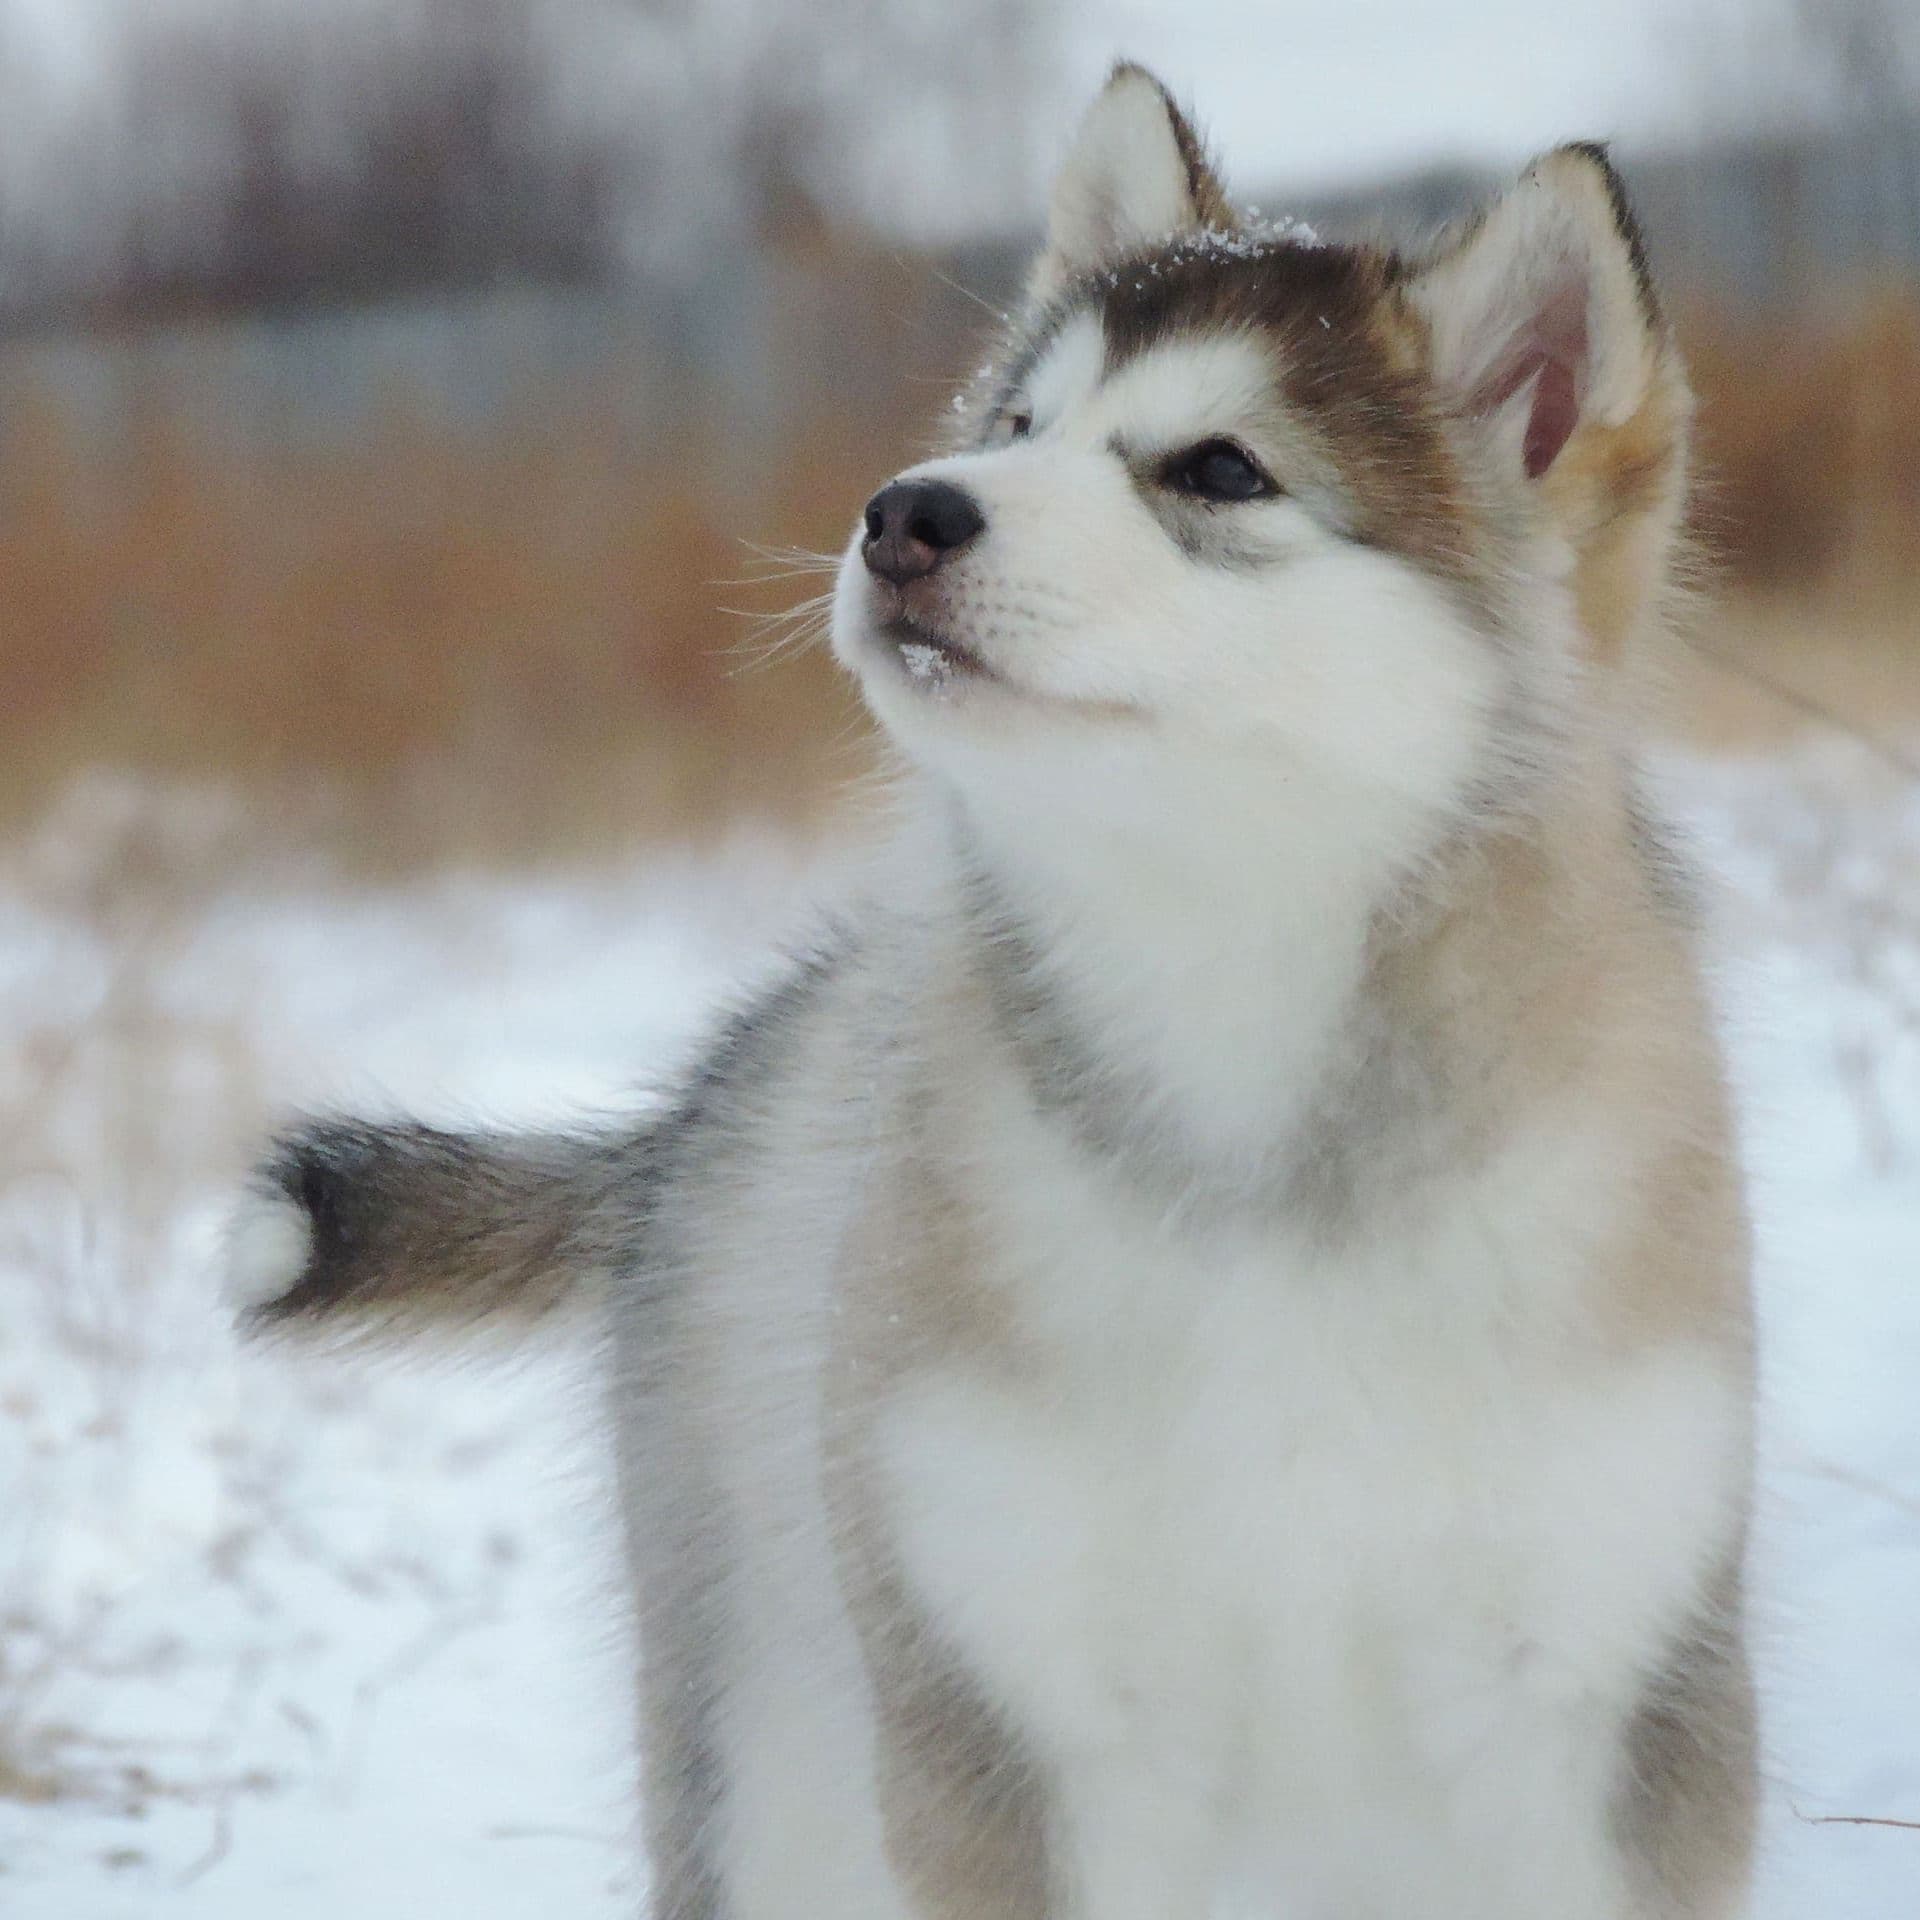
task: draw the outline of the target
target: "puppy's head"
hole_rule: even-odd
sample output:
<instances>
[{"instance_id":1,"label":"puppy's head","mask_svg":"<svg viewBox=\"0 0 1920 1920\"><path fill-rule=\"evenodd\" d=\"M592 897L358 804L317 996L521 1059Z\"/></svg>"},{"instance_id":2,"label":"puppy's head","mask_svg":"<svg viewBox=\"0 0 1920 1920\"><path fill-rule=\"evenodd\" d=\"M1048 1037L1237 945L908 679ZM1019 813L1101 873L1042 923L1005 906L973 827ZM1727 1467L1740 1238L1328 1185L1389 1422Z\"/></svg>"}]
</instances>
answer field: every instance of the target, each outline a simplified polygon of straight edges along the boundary
<instances>
[{"instance_id":1,"label":"puppy's head","mask_svg":"<svg viewBox=\"0 0 1920 1920\"><path fill-rule=\"evenodd\" d=\"M1539 770L1582 683L1627 644L1660 590L1682 495L1688 399L1616 176L1597 147L1549 153L1501 200L1418 258L1238 218L1188 123L1151 75L1122 66L1090 110L1064 163L1024 311L957 407L950 452L901 473L870 500L845 555L835 609L835 646L893 736L917 759L970 788L1086 766L1101 777L1226 762L1300 799L1337 797L1428 820Z\"/></svg>"}]
</instances>

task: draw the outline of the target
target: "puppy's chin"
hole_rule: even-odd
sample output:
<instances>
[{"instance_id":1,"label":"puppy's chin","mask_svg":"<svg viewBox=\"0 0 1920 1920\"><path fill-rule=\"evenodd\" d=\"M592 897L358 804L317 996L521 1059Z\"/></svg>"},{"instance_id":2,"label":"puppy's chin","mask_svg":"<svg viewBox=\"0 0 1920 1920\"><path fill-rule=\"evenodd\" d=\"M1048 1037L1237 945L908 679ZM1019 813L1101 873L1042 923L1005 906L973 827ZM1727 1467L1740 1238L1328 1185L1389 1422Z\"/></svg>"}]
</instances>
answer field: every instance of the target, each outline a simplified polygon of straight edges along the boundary
<instances>
[{"instance_id":1,"label":"puppy's chin","mask_svg":"<svg viewBox=\"0 0 1920 1920\"><path fill-rule=\"evenodd\" d=\"M977 736L1003 749L1044 739L1060 728L1142 719L1140 710L1112 700L1084 700L1035 684L976 643L962 623L946 620L937 594L899 591L872 582L855 557L842 573L831 626L834 655L857 680L874 715L910 749L917 740L934 749Z\"/></svg>"},{"instance_id":2,"label":"puppy's chin","mask_svg":"<svg viewBox=\"0 0 1920 1920\"><path fill-rule=\"evenodd\" d=\"M1000 681L1002 677L969 646L940 629L901 613L878 622L873 630L875 651L893 662L908 680L934 697L948 695L972 681Z\"/></svg>"},{"instance_id":3,"label":"puppy's chin","mask_svg":"<svg viewBox=\"0 0 1920 1920\"><path fill-rule=\"evenodd\" d=\"M1005 677L943 620L927 594L901 591L872 582L854 559L842 573L835 608L832 637L836 656L859 680L878 716L889 721L901 709L953 702L979 689L1007 687Z\"/></svg>"}]
</instances>

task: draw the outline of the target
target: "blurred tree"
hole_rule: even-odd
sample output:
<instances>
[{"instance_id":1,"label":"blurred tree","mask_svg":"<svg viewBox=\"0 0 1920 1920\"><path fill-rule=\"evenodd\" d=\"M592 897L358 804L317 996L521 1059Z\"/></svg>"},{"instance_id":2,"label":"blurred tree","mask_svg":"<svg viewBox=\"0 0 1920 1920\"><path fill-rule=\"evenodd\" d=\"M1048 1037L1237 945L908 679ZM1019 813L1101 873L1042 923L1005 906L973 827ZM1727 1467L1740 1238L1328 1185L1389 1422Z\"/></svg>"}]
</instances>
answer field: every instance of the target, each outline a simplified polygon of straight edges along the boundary
<instances>
[{"instance_id":1,"label":"blurred tree","mask_svg":"<svg viewBox=\"0 0 1920 1920\"><path fill-rule=\"evenodd\" d=\"M696 278L716 249L851 217L934 238L1007 220L1027 189L1032 117L1050 88L1053 0L984 0L966 9L920 0L444 0L119 0L100 16L95 84L35 117L45 75L8 38L1 0L0 141L13 163L0 183L0 315L79 306L143 309L189 301L251 304L528 278L579 279L624 268Z\"/></svg>"},{"instance_id":2,"label":"blurred tree","mask_svg":"<svg viewBox=\"0 0 1920 1920\"><path fill-rule=\"evenodd\" d=\"M1866 191L1878 188L1891 204L1884 209L1910 236L1920 231L1920 9L1909 0L1794 0L1800 43L1812 52L1845 117L1859 121L1870 139L1879 178L1862 181Z\"/></svg>"},{"instance_id":3,"label":"blurred tree","mask_svg":"<svg viewBox=\"0 0 1920 1920\"><path fill-rule=\"evenodd\" d=\"M683 0L630 0L682 67L686 83L663 172L683 210L699 208L702 221L726 215L759 232L788 230L811 215L852 216L923 240L1009 225L1029 213L1036 155L1035 128L1055 105L1060 0L980 0L961 8L942 0L824 0L802 7L775 0L732 0L716 5ZM656 237L685 242L687 223L669 218L655 223Z\"/></svg>"}]
</instances>

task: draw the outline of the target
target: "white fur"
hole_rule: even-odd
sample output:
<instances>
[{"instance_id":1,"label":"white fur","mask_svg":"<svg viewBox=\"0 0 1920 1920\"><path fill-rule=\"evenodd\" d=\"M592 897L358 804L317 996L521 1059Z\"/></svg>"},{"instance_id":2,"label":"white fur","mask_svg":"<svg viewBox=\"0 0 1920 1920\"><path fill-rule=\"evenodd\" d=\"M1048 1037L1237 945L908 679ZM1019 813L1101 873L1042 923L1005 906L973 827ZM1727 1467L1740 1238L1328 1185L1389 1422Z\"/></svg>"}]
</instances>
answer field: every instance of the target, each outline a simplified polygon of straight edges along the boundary
<instances>
[{"instance_id":1,"label":"white fur","mask_svg":"<svg viewBox=\"0 0 1920 1920\"><path fill-rule=\"evenodd\" d=\"M1092 1920L1641 1920L1610 1827L1617 1740L1667 1636L1686 1620L1741 1497L1747 1412L1737 1368L1708 1346L1675 1345L1631 1362L1576 1364L1590 1303L1584 1253L1633 1196L1642 1168L1577 1102L1332 1258L1305 1228L1213 1224L1088 1158L995 1055L936 1063L968 1110L966 1190L985 1215L988 1269L1042 1361L1015 1374L957 1367L921 1381L891 1408L884 1433L890 1513L916 1594L1038 1752L1066 1829L1066 1915ZM942 574L934 619L993 671L926 688L875 638L872 587L850 553L836 608L835 642L893 735L956 803L1100 1050L1144 1065L1151 1096L1214 1169L1257 1178L1263 1152L1290 1133L1358 984L1380 908L1500 756L1501 664L1448 594L1404 561L1342 539L1310 465L1279 473L1291 496L1228 509L1253 566L1221 567L1181 550L1142 499L1119 452L1170 452L1226 432L1288 457L1265 350L1242 338L1176 338L1109 375L1097 320L1065 326L1028 378L1031 435L920 467L974 494L987 528ZM1581 231L1542 188L1455 294L1493 328L1546 251L1550 278ZM1546 698L1573 673L1560 558L1541 553L1530 642ZM1608 405L1618 368L1598 367L1595 404Z\"/></svg>"},{"instance_id":2,"label":"white fur","mask_svg":"<svg viewBox=\"0 0 1920 1920\"><path fill-rule=\"evenodd\" d=\"M1139 497L1111 443L1166 453L1244 425L1270 404L1271 370L1246 340L1177 340L1106 377L1098 323L1084 315L1064 329L1031 377L1032 437L914 469L961 483L983 504L987 530L947 572L938 618L1002 679L942 682L939 701L870 636L870 584L856 564L842 572L835 641L894 737L958 793L1001 874L1126 1058L1143 1058L1182 1126L1226 1156L1258 1157L1286 1127L1272 1089L1306 1085L1358 975L1369 923L1385 890L1420 860L1492 750L1500 664L1441 589L1405 562L1341 539L1294 498L1232 510L1261 567L1221 568L1183 553ZM1556 658L1550 618L1539 651Z\"/></svg>"},{"instance_id":3,"label":"white fur","mask_svg":"<svg viewBox=\"0 0 1920 1920\"><path fill-rule=\"evenodd\" d=\"M1025 1337L1022 1369L953 1367L920 1376L886 1411L880 1457L888 1519L915 1594L1039 1759L1065 1831L1061 1920L1641 1920L1607 1831L1617 1733L1667 1632L1688 1615L1743 1473L1743 1386L1708 1348L1679 1344L1626 1363L1583 1358L1589 1248L1640 1174L1629 1147L1601 1135L1577 1099L1419 1213L1399 1216L1334 1260L1282 1223L1198 1227L1133 1194L1033 1111L1025 1089L992 1052L935 1062L972 1156L962 1181L988 1232L980 1256ZM872 1803L871 1699L833 1569L822 1473L821 1378L843 1238L873 1147L850 1118L794 1103L768 1158L803 1184L713 1219L698 1247L701 1268L727 1274L722 1369L697 1395L730 1415L725 1495L742 1547L729 1607L728 1888L743 1920L835 1913L867 1920L921 1920L889 1874ZM858 1063L836 1057L807 1070L841 1086ZM892 884L911 897L928 867L903 859Z\"/></svg>"},{"instance_id":4,"label":"white fur","mask_svg":"<svg viewBox=\"0 0 1920 1920\"><path fill-rule=\"evenodd\" d=\"M1650 1189L1699 1116L1597 1099L1550 1068L1503 1112L1509 1080L1463 1020L1459 1067L1381 1129L1396 1150L1338 1201L1297 1203L1323 1143L1359 1162L1400 1076L1354 1070L1389 1021L1437 1022L1445 973L1396 998L1390 968L1430 956L1394 939L1491 834L1592 800L1582 783L1611 753L1580 735L1567 551L1520 532L1538 443L1509 419L1467 461L1501 580L1478 547L1470 592L1354 533L1355 504L1315 425L1288 408L1275 338L1171 330L1115 369L1096 314L1059 324L995 434L913 472L965 487L985 524L928 575L883 587L850 549L835 599L834 645L911 763L900 830L842 946L743 1024L660 1151L636 1155L629 1221L642 1261L610 1261L619 1435L664 1817L696 1911L742 1920L980 1920L981 1846L1006 1838L967 1796L1008 1784L1045 1822L1050 1920L1672 1920L1726 1920L1719 1892L1656 1902L1614 1826L1634 1714L1704 1612L1744 1518L1750 1391L1741 1339L1682 1317L1636 1329L1617 1298L1624 1228L1652 1230ZM1632 387L1637 292L1594 166L1554 160L1423 282L1443 378L1504 407L1516 333L1580 357L1580 405L1616 413ZM1124 68L1091 113L1062 177L1042 281L1193 221L1193 193L1164 94ZM235 1227L228 1288L245 1305L284 1295L310 1253L304 1215L261 1196ZM1220 436L1251 450L1280 490L1206 505L1160 488L1189 449ZM896 1873L969 1882L916 1909ZM1537 390L1564 425L1563 359ZM594 1157L596 1212L625 1191Z\"/></svg>"},{"instance_id":5,"label":"white fur","mask_svg":"<svg viewBox=\"0 0 1920 1920\"><path fill-rule=\"evenodd\" d=\"M1014 694L987 684L951 688L937 715L871 643L872 587L856 563L842 573L834 641L891 731L913 752L973 785L991 762L993 778L1042 779L1054 790L1091 738L1096 781L1109 780L1123 735L1102 712L1090 728L1075 728L1072 709L1129 709L1178 728L1188 741L1249 750L1279 783L1303 777L1406 799L1422 812L1449 801L1480 754L1496 683L1487 650L1440 587L1408 563L1343 539L1301 501L1289 497L1233 509L1236 534L1265 564L1253 569L1198 565L1172 542L1139 496L1111 445L1166 455L1220 432L1245 432L1249 415L1267 407L1272 374L1251 342L1227 338L1176 341L1104 379L1098 322L1083 316L1065 330L1032 374L1033 435L1025 441L925 463L902 477L944 478L970 490L986 513L987 529L940 577L939 624L1005 677ZM1282 481L1311 491L1314 475L1282 472ZM1167 764L1159 741L1140 756Z\"/></svg>"},{"instance_id":6,"label":"white fur","mask_svg":"<svg viewBox=\"0 0 1920 1920\"><path fill-rule=\"evenodd\" d=\"M227 1306L235 1310L266 1305L284 1296L299 1281L307 1266L313 1244L309 1214L289 1198L255 1192L247 1194L235 1211L226 1243L222 1293Z\"/></svg>"},{"instance_id":7,"label":"white fur","mask_svg":"<svg viewBox=\"0 0 1920 1920\"><path fill-rule=\"evenodd\" d=\"M1188 227L1194 217L1186 166L1172 129L1164 92L1150 76L1137 69L1122 69L1096 99L1082 121L1055 181L1046 244L1034 290L1044 296L1073 274L1137 246Z\"/></svg>"},{"instance_id":8,"label":"white fur","mask_svg":"<svg viewBox=\"0 0 1920 1920\"><path fill-rule=\"evenodd\" d=\"M1620 1195L1575 1110L1477 1180L1335 1264L1290 1234L1172 1231L1024 1119L1025 1099L984 1079L977 1139L996 1143L975 1190L1001 1196L1002 1284L1052 1362L1019 1377L944 1374L901 1403L889 1422L892 1509L919 1592L1040 1748L1070 1814L1082 1899L1067 1911L1112 1920L1198 1915L1310 1920L1417 1915L1479 1920L1620 1920L1632 1911L1608 1837L1610 1736L1643 1684L1647 1650L1694 1599L1703 1538L1713 1537L1743 1470L1739 1390L1706 1352L1681 1347L1632 1366L1572 1376L1551 1357L1579 1310L1576 1247Z\"/></svg>"}]
</instances>

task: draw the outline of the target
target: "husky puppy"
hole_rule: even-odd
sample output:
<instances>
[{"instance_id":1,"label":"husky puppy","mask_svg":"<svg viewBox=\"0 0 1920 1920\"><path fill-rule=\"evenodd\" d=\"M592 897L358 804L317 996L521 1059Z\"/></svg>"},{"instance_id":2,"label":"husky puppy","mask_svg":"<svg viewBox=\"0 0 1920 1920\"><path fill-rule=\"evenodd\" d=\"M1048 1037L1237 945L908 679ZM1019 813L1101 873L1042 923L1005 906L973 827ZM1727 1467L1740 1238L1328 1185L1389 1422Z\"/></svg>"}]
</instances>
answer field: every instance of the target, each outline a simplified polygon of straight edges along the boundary
<instances>
[{"instance_id":1,"label":"husky puppy","mask_svg":"<svg viewBox=\"0 0 1920 1920\"><path fill-rule=\"evenodd\" d=\"M1740 1596L1754 1404L1746 1221L1683 887L1635 788L1639 691L1667 638L1690 400L1619 182L1599 147L1553 151L1482 215L1417 255L1242 222L1163 87L1120 67L1071 146L1024 311L964 402L951 447L869 501L841 568L834 643L905 762L899 831L862 898L713 1047L666 1116L602 1137L524 1139L325 1121L283 1138L235 1239L235 1285L257 1321L533 1314L583 1289L605 1298L637 1595L653 1912L678 1920L1727 1920L1748 1884L1757 1768Z\"/></svg>"}]
</instances>

